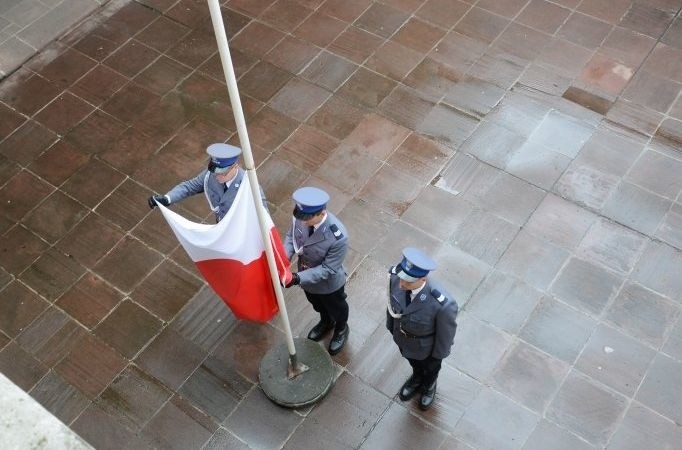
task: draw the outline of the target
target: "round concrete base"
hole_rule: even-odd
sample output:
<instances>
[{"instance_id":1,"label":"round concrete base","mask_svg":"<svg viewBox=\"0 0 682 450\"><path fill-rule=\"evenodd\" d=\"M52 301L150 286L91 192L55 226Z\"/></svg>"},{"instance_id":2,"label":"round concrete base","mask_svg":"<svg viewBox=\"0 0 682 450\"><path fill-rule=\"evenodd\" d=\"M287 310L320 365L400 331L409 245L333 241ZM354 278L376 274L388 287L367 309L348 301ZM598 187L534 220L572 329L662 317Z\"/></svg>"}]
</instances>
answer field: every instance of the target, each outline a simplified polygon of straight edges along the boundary
<instances>
[{"instance_id":1,"label":"round concrete base","mask_svg":"<svg viewBox=\"0 0 682 450\"><path fill-rule=\"evenodd\" d=\"M262 359L259 368L259 382L266 396L279 405L292 408L305 406L314 403L323 397L329 390L333 382L334 374L334 367L332 359L325 349L315 342L305 338L294 338L297 360L309 369L291 378L288 374L289 364L289 355L286 343L270 349Z\"/></svg>"}]
</instances>

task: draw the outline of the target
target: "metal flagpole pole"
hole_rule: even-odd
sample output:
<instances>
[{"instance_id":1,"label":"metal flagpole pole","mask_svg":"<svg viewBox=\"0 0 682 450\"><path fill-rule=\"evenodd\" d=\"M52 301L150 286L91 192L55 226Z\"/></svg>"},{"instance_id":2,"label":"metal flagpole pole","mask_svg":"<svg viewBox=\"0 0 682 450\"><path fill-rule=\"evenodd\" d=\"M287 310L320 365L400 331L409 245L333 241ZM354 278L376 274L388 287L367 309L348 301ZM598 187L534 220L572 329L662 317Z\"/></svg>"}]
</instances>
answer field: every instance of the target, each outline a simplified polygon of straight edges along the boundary
<instances>
[{"instance_id":1,"label":"metal flagpole pole","mask_svg":"<svg viewBox=\"0 0 682 450\"><path fill-rule=\"evenodd\" d=\"M287 345L290 357L290 371L293 371L293 377L304 368L297 360L296 351L289 320L278 275L272 244L270 240L270 230L266 228L265 223L264 208L260 201L260 189L242 107L241 104L234 70L230 54L226 33L218 0L208 0L209 9L217 42L222 65L242 151L247 175L249 179L265 249L272 282L275 292L277 301L284 325Z\"/></svg>"}]
</instances>

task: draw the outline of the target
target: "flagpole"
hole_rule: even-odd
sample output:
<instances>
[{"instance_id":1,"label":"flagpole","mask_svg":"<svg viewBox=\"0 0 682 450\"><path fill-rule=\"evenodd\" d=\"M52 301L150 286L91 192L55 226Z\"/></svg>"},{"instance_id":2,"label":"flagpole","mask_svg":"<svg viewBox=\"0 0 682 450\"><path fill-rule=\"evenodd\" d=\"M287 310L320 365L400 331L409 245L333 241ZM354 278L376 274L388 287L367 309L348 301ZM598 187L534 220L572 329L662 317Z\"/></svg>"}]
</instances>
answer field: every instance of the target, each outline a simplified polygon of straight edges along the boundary
<instances>
[{"instance_id":1,"label":"flagpole","mask_svg":"<svg viewBox=\"0 0 682 450\"><path fill-rule=\"evenodd\" d=\"M270 238L270 231L266 226L263 206L260 200L260 189L242 107L240 100L235 74L231 58L226 33L218 0L208 0L209 9L217 42L222 65L242 151L247 175L249 179L253 198L256 209L272 282L280 312L284 325L287 346L290 357L290 369L294 372L294 376L304 368L297 360L296 350L280 282L272 245Z\"/></svg>"}]
</instances>

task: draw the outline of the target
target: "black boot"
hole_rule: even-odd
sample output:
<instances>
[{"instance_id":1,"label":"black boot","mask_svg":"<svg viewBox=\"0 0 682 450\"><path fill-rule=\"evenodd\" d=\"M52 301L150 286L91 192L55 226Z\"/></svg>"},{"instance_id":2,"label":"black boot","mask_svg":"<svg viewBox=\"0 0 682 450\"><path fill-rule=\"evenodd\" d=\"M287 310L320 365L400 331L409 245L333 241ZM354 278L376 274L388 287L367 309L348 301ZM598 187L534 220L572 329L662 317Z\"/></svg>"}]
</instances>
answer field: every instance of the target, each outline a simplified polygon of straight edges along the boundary
<instances>
[{"instance_id":1,"label":"black boot","mask_svg":"<svg viewBox=\"0 0 682 450\"><path fill-rule=\"evenodd\" d=\"M349 332L349 328L347 324L341 331L335 330L332 338L329 344L328 350L330 355L335 355L341 351L345 344L347 340Z\"/></svg>"},{"instance_id":2,"label":"black boot","mask_svg":"<svg viewBox=\"0 0 682 450\"><path fill-rule=\"evenodd\" d=\"M334 327L334 323L330 321L321 320L309 331L307 338L315 341L319 341Z\"/></svg>"},{"instance_id":3,"label":"black boot","mask_svg":"<svg viewBox=\"0 0 682 450\"><path fill-rule=\"evenodd\" d=\"M423 393L421 397L419 406L421 410L426 410L430 408L435 398L436 392L436 386L437 384L435 380L431 385L425 388Z\"/></svg>"},{"instance_id":4,"label":"black boot","mask_svg":"<svg viewBox=\"0 0 682 450\"><path fill-rule=\"evenodd\" d=\"M415 394L420 386L422 381L421 377L413 373L406 381L402 386L399 393L399 397L402 401L406 401L411 399Z\"/></svg>"}]
</instances>

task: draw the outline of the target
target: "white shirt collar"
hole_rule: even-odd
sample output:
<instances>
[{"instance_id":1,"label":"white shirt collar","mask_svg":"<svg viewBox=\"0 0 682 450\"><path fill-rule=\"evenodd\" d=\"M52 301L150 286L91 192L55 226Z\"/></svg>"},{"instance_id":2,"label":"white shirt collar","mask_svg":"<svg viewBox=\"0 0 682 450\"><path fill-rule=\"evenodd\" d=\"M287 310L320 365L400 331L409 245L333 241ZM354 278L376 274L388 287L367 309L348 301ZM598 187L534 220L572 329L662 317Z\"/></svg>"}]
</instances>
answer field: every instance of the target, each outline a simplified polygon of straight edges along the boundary
<instances>
[{"instance_id":1,"label":"white shirt collar","mask_svg":"<svg viewBox=\"0 0 682 450\"><path fill-rule=\"evenodd\" d=\"M232 183L237 177L239 173L239 170L237 170L237 171L233 177L233 178L224 183L227 188L229 188Z\"/></svg>"},{"instance_id":2,"label":"white shirt collar","mask_svg":"<svg viewBox=\"0 0 682 450\"><path fill-rule=\"evenodd\" d=\"M426 282L424 282L419 288L415 289L412 290L411 298L415 298L418 293L423 289L426 284Z\"/></svg>"},{"instance_id":3,"label":"white shirt collar","mask_svg":"<svg viewBox=\"0 0 682 450\"><path fill-rule=\"evenodd\" d=\"M316 230L326 221L327 215L326 210L323 215L323 216L322 220L315 225L314 224L314 229Z\"/></svg>"}]
</instances>

